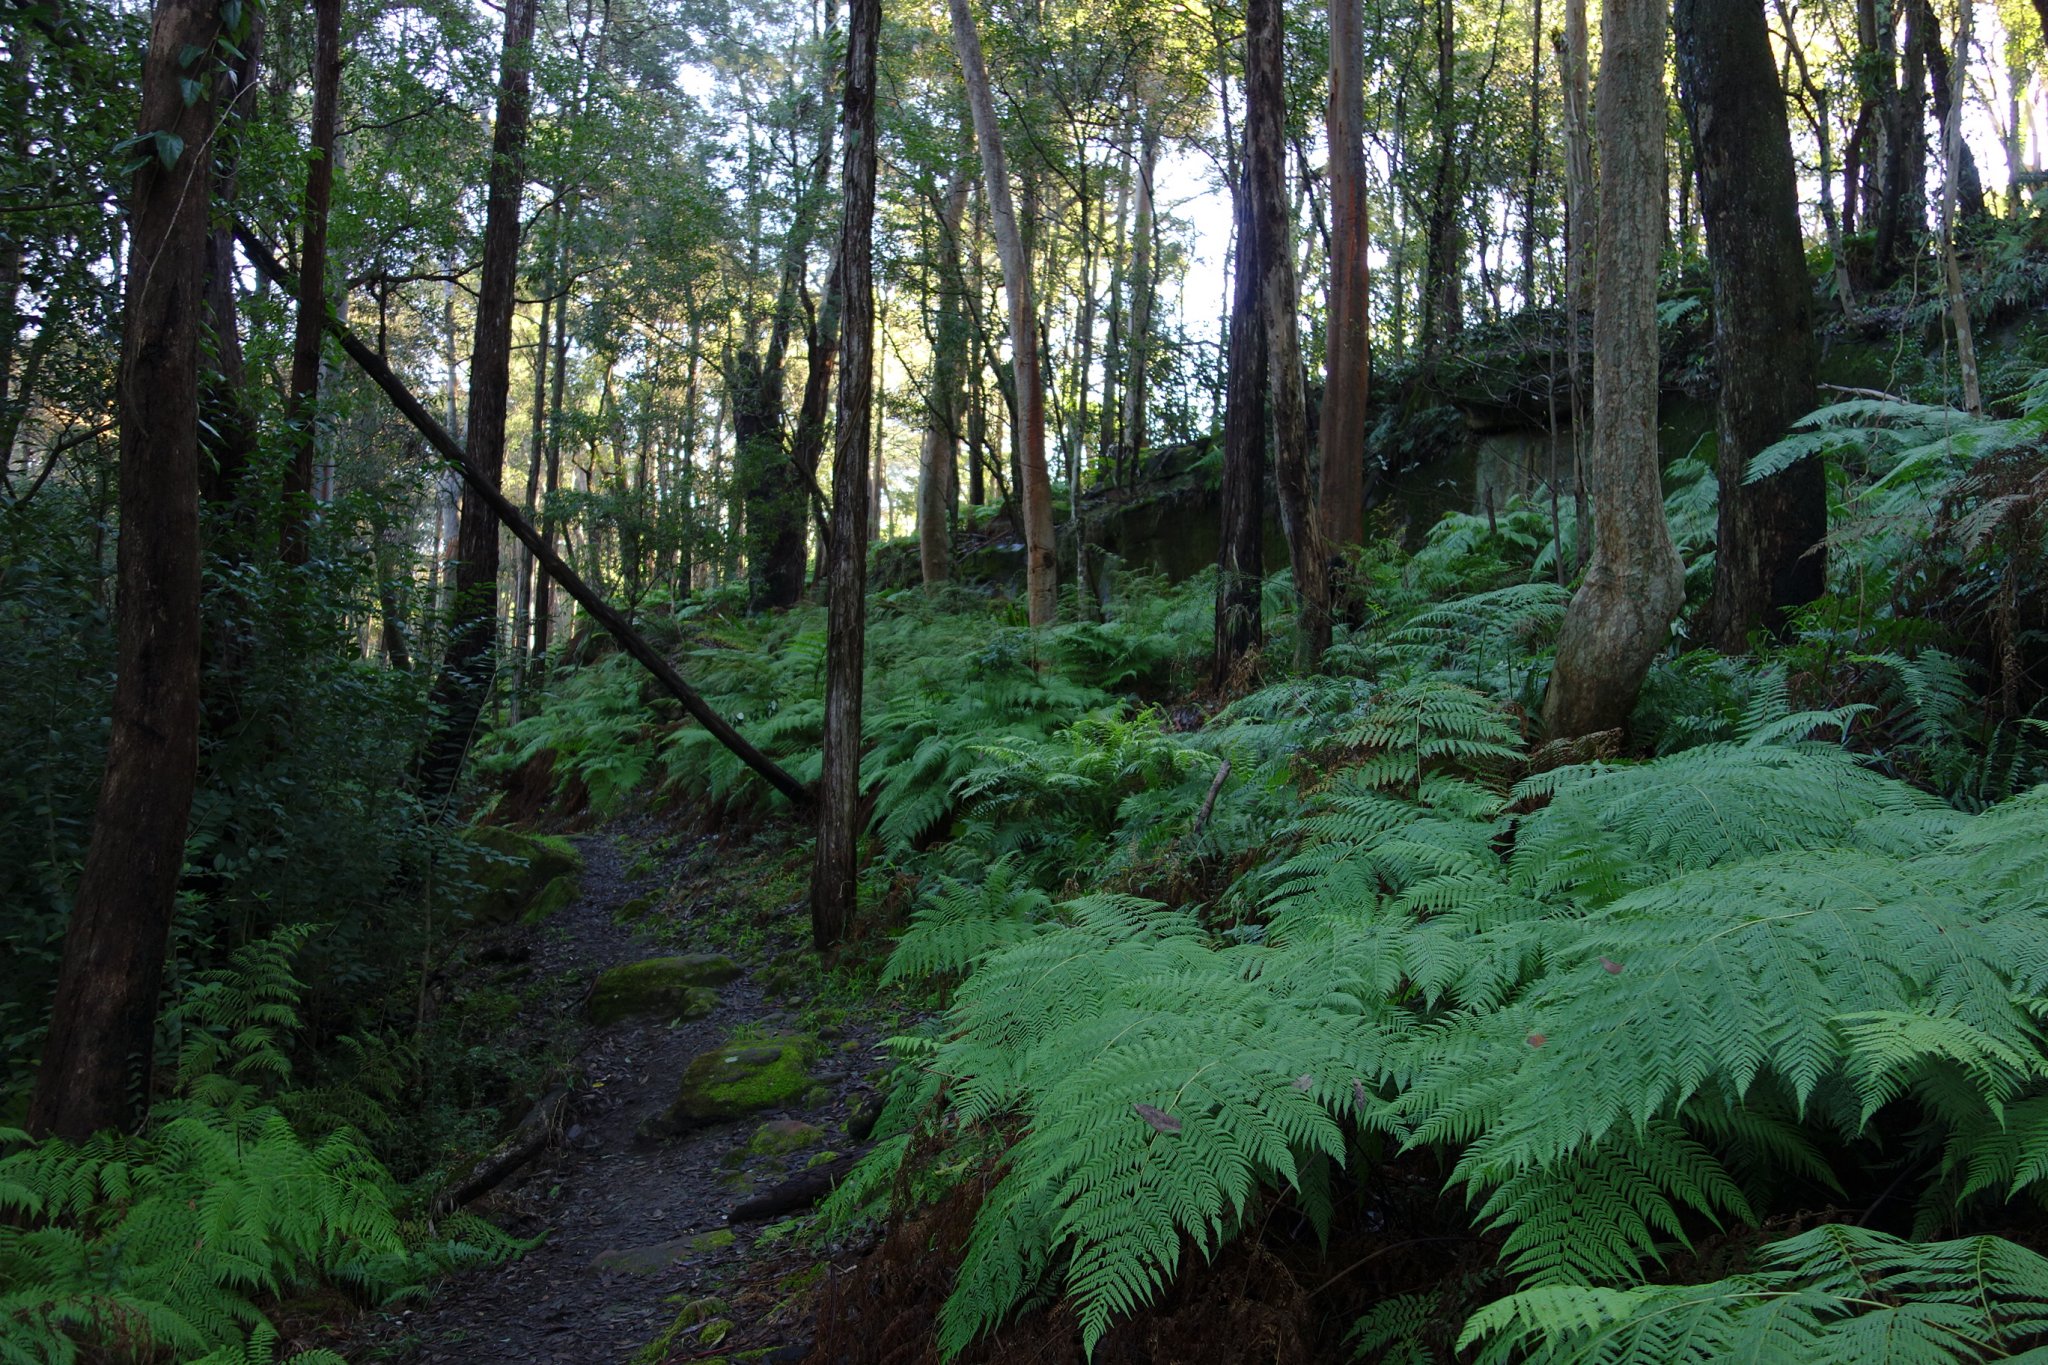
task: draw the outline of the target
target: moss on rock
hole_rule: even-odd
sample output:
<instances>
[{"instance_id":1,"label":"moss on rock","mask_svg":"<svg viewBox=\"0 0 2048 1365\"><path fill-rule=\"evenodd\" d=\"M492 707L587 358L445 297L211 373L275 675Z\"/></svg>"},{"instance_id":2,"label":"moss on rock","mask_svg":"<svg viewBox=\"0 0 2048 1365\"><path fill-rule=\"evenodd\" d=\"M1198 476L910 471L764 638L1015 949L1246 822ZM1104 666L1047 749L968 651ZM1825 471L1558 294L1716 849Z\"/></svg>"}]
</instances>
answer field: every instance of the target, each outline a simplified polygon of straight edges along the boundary
<instances>
[{"instance_id":1,"label":"moss on rock","mask_svg":"<svg viewBox=\"0 0 2048 1365\"><path fill-rule=\"evenodd\" d=\"M698 1056L690 1063L679 1085L676 1099L651 1127L658 1133L675 1133L790 1103L803 1094L810 1084L807 1065L816 1047L810 1038L790 1035L735 1042Z\"/></svg>"},{"instance_id":2,"label":"moss on rock","mask_svg":"<svg viewBox=\"0 0 2048 1365\"><path fill-rule=\"evenodd\" d=\"M464 839L474 850L467 861L466 879L475 889L463 907L472 918L489 923L507 923L530 911L559 880L568 876L573 896L574 878L583 868L582 856L572 843L562 837L531 834L501 826L481 825L465 830Z\"/></svg>"},{"instance_id":3,"label":"moss on rock","mask_svg":"<svg viewBox=\"0 0 2048 1365\"><path fill-rule=\"evenodd\" d=\"M709 987L731 981L741 973L731 959L717 954L689 954L645 960L611 969L600 976L586 1010L587 1016L594 1024L609 1024L628 1017L651 1015L700 1019L715 1009L719 998Z\"/></svg>"},{"instance_id":4,"label":"moss on rock","mask_svg":"<svg viewBox=\"0 0 2048 1365\"><path fill-rule=\"evenodd\" d=\"M816 1145L826 1137L823 1130L815 1125L794 1119L775 1119L762 1124L754 1133L747 1144L746 1153L750 1156L788 1155Z\"/></svg>"},{"instance_id":5,"label":"moss on rock","mask_svg":"<svg viewBox=\"0 0 2048 1365\"><path fill-rule=\"evenodd\" d=\"M533 924L545 921L571 904L580 893L580 880L575 873L565 873L550 880L535 897L522 916L522 923Z\"/></svg>"}]
</instances>

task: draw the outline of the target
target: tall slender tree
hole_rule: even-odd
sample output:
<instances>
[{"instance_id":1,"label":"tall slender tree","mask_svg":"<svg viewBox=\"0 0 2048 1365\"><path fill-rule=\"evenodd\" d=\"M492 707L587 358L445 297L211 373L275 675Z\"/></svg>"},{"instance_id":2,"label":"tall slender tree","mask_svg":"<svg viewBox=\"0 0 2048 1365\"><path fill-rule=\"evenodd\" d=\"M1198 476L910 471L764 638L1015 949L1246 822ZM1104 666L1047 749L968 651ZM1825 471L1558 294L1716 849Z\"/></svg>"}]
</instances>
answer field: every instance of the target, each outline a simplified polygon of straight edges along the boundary
<instances>
[{"instance_id":1,"label":"tall slender tree","mask_svg":"<svg viewBox=\"0 0 2048 1365\"><path fill-rule=\"evenodd\" d=\"M214 70L220 40L227 36L215 0L159 0L143 67L138 166L131 191L129 253L116 401L120 429L119 536L117 559L118 662L107 757L88 850L67 926L52 1013L28 1117L29 1131L77 1140L132 1120L147 1094L157 1008L197 772L200 699L199 383L202 288L208 246L209 146L215 124Z\"/></svg>"},{"instance_id":2,"label":"tall slender tree","mask_svg":"<svg viewBox=\"0 0 2048 1365\"><path fill-rule=\"evenodd\" d=\"M950 518L957 499L957 471L961 426L965 412L964 362L969 328L964 307L959 242L970 180L964 165L954 168L937 210L937 317L920 459L918 493L918 531L922 582L928 587L947 581L951 572Z\"/></svg>"},{"instance_id":3,"label":"tall slender tree","mask_svg":"<svg viewBox=\"0 0 2048 1365\"><path fill-rule=\"evenodd\" d=\"M852 0L849 12L843 106L842 228L839 249L842 332L834 461L834 530L829 544L827 670L822 766L818 794L818 834L810 900L814 941L822 950L845 937L855 916L861 808L860 792L867 534L868 459L872 443L875 314L872 263L877 148L875 85L881 18L880 0Z\"/></svg>"},{"instance_id":4,"label":"tall slender tree","mask_svg":"<svg viewBox=\"0 0 2048 1365\"><path fill-rule=\"evenodd\" d=\"M1320 431L1321 477L1318 510L1323 543L1333 557L1362 542L1365 489L1364 463L1370 369L1367 186L1364 147L1364 42L1362 0L1329 0L1329 100L1326 122L1330 169L1329 320Z\"/></svg>"},{"instance_id":5,"label":"tall slender tree","mask_svg":"<svg viewBox=\"0 0 2048 1365\"><path fill-rule=\"evenodd\" d=\"M1603 0L1603 52L1595 113L1599 153L1598 268L1594 284L1594 428L1590 480L1596 524L1592 560L1567 610L1542 713L1547 728L1554 737L1572 737L1624 727L1650 665L1667 640L1671 623L1683 601L1683 571L1664 516L1657 446L1658 359L1656 293L1666 213L1664 43L1667 10L1661 0Z\"/></svg>"},{"instance_id":6,"label":"tall slender tree","mask_svg":"<svg viewBox=\"0 0 2048 1365\"><path fill-rule=\"evenodd\" d=\"M1714 351L1717 369L1717 473L1720 486L1715 582L1705 635L1727 653L1745 651L1751 631L1782 626L1786 612L1820 595L1825 579L1821 546L1826 530L1826 486L1819 460L1803 461L1760 483L1745 479L1749 462L1815 404L1812 292L1806 269L1786 106L1761 0L1678 0L1672 12L1680 93L1692 140L1714 292Z\"/></svg>"},{"instance_id":7,"label":"tall slender tree","mask_svg":"<svg viewBox=\"0 0 2048 1365\"><path fill-rule=\"evenodd\" d=\"M1232 191L1237 233L1235 271L1229 326L1221 502L1222 512L1211 685L1222 691L1236 681L1244 659L1262 645L1262 616L1265 456L1266 334L1258 314L1263 271L1247 176L1240 176Z\"/></svg>"},{"instance_id":8,"label":"tall slender tree","mask_svg":"<svg viewBox=\"0 0 2048 1365\"><path fill-rule=\"evenodd\" d=\"M538 0L511 0L506 7L495 127L488 175L484 237L471 359L468 419L464 446L473 464L495 490L502 480L510 383L511 335L521 234L520 205L525 184L524 157L530 106L531 51ZM431 798L451 792L495 674L499 545L498 521L487 501L465 487L458 531L458 559L446 657L431 696L439 719L422 766L422 787Z\"/></svg>"},{"instance_id":9,"label":"tall slender tree","mask_svg":"<svg viewBox=\"0 0 2048 1365\"><path fill-rule=\"evenodd\" d=\"M1306 672L1318 667L1332 636L1327 594L1327 552L1323 545L1310 477L1306 401L1299 335L1298 295L1286 178L1284 45L1281 0L1248 0L1246 11L1246 165L1261 277L1261 317L1266 336L1266 367L1279 506L1299 603L1295 665Z\"/></svg>"},{"instance_id":10,"label":"tall slender tree","mask_svg":"<svg viewBox=\"0 0 2048 1365\"><path fill-rule=\"evenodd\" d=\"M291 426L291 461L286 465L280 552L286 563L304 564L309 556L316 448L315 430L327 294L327 238L337 134L341 67L340 38L341 0L315 0L314 96L311 114L311 147L302 202L299 286L286 416Z\"/></svg>"},{"instance_id":11,"label":"tall slender tree","mask_svg":"<svg viewBox=\"0 0 2048 1365\"><path fill-rule=\"evenodd\" d=\"M1035 627L1052 624L1057 614L1057 566L1045 439L1045 395L1040 369L1038 316L1031 253L1020 229L985 56L969 0L949 0L953 42L966 86L972 121L983 164L984 181L1008 307L1017 432L1018 478L1026 555L1028 621Z\"/></svg>"}]
</instances>

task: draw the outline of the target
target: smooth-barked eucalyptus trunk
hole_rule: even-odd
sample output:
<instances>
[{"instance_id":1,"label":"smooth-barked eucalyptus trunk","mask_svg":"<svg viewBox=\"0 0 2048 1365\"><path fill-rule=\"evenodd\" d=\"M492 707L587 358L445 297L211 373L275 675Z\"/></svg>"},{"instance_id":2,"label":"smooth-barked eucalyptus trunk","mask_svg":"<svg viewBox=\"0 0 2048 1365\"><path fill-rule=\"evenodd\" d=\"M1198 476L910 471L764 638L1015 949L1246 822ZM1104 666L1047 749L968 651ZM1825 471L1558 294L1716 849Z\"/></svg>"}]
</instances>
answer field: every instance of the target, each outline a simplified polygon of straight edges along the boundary
<instances>
[{"instance_id":1,"label":"smooth-barked eucalyptus trunk","mask_svg":"<svg viewBox=\"0 0 2048 1365\"><path fill-rule=\"evenodd\" d=\"M1040 371L1037 313L1030 254L1019 227L987 66L969 0L949 0L953 42L963 73L974 130L981 156L986 192L1008 306L1016 408L1018 477L1026 555L1028 620L1033 627L1052 624L1057 615L1057 569L1049 474L1046 461L1044 391Z\"/></svg>"}]
</instances>

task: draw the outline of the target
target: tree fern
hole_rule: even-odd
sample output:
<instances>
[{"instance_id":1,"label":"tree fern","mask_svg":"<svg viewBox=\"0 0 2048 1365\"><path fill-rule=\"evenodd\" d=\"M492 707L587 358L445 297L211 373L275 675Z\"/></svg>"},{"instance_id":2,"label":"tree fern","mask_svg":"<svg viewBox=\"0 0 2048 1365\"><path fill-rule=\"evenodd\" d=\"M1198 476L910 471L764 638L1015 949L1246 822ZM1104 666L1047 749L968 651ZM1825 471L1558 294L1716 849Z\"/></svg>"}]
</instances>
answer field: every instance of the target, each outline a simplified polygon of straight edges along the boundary
<instances>
[{"instance_id":1,"label":"tree fern","mask_svg":"<svg viewBox=\"0 0 2048 1365\"><path fill-rule=\"evenodd\" d=\"M1931 1244L1908 1242L1868 1229L1831 1224L1768 1246L1761 1271L1708 1284L1612 1289L1566 1285L1525 1291L1487 1306L1471 1318L1458 1345L1478 1348L1481 1362L1527 1361L1532 1365L1682 1365L1741 1360L1747 1365L1959 1365L1963 1362L2048 1359L2048 1259L1994 1236Z\"/></svg>"}]
</instances>

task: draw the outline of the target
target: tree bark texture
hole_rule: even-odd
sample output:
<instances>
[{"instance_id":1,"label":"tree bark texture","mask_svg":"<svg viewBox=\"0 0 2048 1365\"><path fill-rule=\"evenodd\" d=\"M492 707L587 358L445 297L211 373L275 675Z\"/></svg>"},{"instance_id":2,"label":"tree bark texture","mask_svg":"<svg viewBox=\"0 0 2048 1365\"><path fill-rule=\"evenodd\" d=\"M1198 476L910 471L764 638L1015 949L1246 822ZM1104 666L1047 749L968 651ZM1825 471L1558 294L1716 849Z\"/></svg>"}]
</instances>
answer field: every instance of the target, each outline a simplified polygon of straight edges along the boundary
<instances>
[{"instance_id":1,"label":"tree bark texture","mask_svg":"<svg viewBox=\"0 0 2048 1365\"><path fill-rule=\"evenodd\" d=\"M1330 42L1330 92L1327 116L1331 209L1329 321L1326 343L1326 379L1320 419L1321 478L1318 509L1325 548L1334 556L1362 542L1365 493L1364 463L1370 371L1369 328L1369 277L1363 93L1364 40L1361 0L1329 0Z\"/></svg>"},{"instance_id":2,"label":"tree bark texture","mask_svg":"<svg viewBox=\"0 0 2048 1365\"><path fill-rule=\"evenodd\" d=\"M1266 334L1258 315L1262 268L1248 186L1241 177L1233 196L1238 236L1229 335L1221 496L1222 514L1212 672L1212 683L1219 691L1235 683L1243 659L1263 643L1262 600L1264 565L1263 527L1264 522Z\"/></svg>"},{"instance_id":3,"label":"tree bark texture","mask_svg":"<svg viewBox=\"0 0 2048 1365\"><path fill-rule=\"evenodd\" d=\"M867 538L868 459L872 443L875 310L872 270L872 245L877 149L875 104L876 56L881 20L880 0L851 0L844 91L843 223L838 257L842 302L842 356L837 397L834 484L834 531L830 544L826 695L822 764L818 795L818 834L810 900L814 941L822 950L846 937L855 916L861 810L860 790Z\"/></svg>"},{"instance_id":4,"label":"tree bark texture","mask_svg":"<svg viewBox=\"0 0 2048 1365\"><path fill-rule=\"evenodd\" d=\"M1590 478L1595 520L1593 557L1566 614L1542 715L1552 737L1572 737L1624 727L1650 666L1668 638L1670 623L1683 603L1683 571L1664 516L1657 439L1658 363L1656 292L1666 210L1664 58L1665 7L1660 0L1603 0L1604 44L1596 111L1601 176L1597 247L1600 265L1594 284L1594 430Z\"/></svg>"},{"instance_id":5,"label":"tree bark texture","mask_svg":"<svg viewBox=\"0 0 2048 1365\"><path fill-rule=\"evenodd\" d=\"M472 464L494 490L501 486L510 382L511 335L521 230L519 212L524 186L524 154L530 102L531 49L538 0L511 0L507 8L470 373L470 391L465 448ZM422 790L430 799L450 795L482 712L495 670L498 568L498 522L487 500L467 487L461 504L455 586L447 651L429 701L440 718L422 765Z\"/></svg>"},{"instance_id":6,"label":"tree bark texture","mask_svg":"<svg viewBox=\"0 0 2048 1365\"><path fill-rule=\"evenodd\" d=\"M156 1015L197 770L200 699L199 368L215 105L208 73L222 28L213 0L162 0L155 12L143 73L140 124L147 158L134 177L117 407L120 430L119 535L117 554L118 665L107 758L88 850L67 928L52 1014L28 1117L28 1131L77 1140L133 1120L147 1096ZM181 84L199 77L201 94L188 105ZM170 137L183 144L169 166L160 156Z\"/></svg>"},{"instance_id":7,"label":"tree bark texture","mask_svg":"<svg viewBox=\"0 0 2048 1365\"><path fill-rule=\"evenodd\" d=\"M302 205L300 278L286 415L292 456L285 469L280 554L287 564L304 564L309 559L316 444L315 427L326 307L327 239L337 132L341 60L339 39L341 0L315 0L314 95L311 116L311 145Z\"/></svg>"},{"instance_id":8,"label":"tree bark texture","mask_svg":"<svg viewBox=\"0 0 2048 1365\"><path fill-rule=\"evenodd\" d=\"M954 170L939 210L939 301L918 482L918 534L922 582L928 587L948 581L951 573L950 519L957 497L957 458L965 406L964 369L968 340L959 239L971 179L963 166Z\"/></svg>"},{"instance_id":9,"label":"tree bark texture","mask_svg":"<svg viewBox=\"0 0 2048 1365\"><path fill-rule=\"evenodd\" d=\"M1714 591L1704 636L1724 653L1744 652L1755 629L1779 630L1788 611L1818 597L1825 584L1826 485L1821 461L1805 460L1763 482L1746 482L1748 463L1816 404L1812 291L1806 268L1787 115L1761 0L1677 0L1673 13L1681 101L1690 128L1714 291L1719 501Z\"/></svg>"},{"instance_id":10,"label":"tree bark texture","mask_svg":"<svg viewBox=\"0 0 2048 1365\"><path fill-rule=\"evenodd\" d=\"M963 72L975 134L981 154L987 196L1008 305L1017 424L1016 442L1027 564L1027 614L1032 627L1052 624L1057 614L1057 570L1049 475L1045 450L1044 390L1040 372L1037 317L1031 258L1019 227L986 63L969 0L949 0L953 42Z\"/></svg>"},{"instance_id":11,"label":"tree bark texture","mask_svg":"<svg viewBox=\"0 0 2048 1365\"><path fill-rule=\"evenodd\" d=\"M1295 666L1305 672L1317 668L1332 636L1326 589L1327 552L1323 546L1310 483L1306 403L1299 336L1297 284L1286 186L1283 36L1280 0L1248 0L1246 15L1246 66L1247 74L1246 159L1261 276L1261 315L1266 333L1268 389L1281 522L1287 536L1299 605Z\"/></svg>"}]
</instances>

